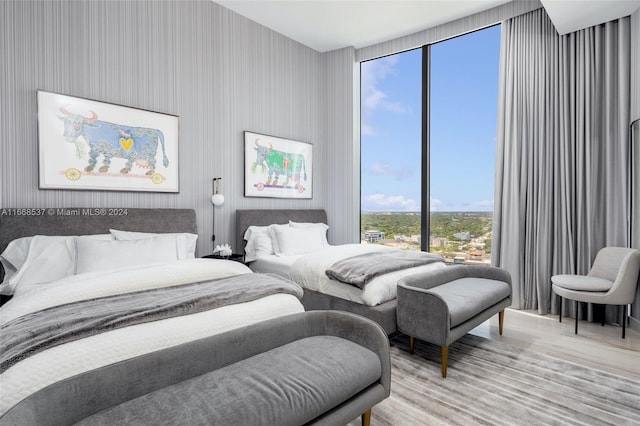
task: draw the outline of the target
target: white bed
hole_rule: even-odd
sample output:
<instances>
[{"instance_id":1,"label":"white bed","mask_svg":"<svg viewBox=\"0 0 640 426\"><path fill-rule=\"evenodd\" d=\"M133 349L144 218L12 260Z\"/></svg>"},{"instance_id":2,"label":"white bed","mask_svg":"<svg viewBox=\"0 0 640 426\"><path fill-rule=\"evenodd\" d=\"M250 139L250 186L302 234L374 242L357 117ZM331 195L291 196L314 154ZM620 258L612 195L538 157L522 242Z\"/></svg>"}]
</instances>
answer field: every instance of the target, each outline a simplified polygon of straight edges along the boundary
<instances>
[{"instance_id":1,"label":"white bed","mask_svg":"<svg viewBox=\"0 0 640 426\"><path fill-rule=\"evenodd\" d=\"M396 331L396 318L395 314L397 287L397 282L400 278L418 272L446 267L444 261L401 270L378 276L369 282L362 289L330 279L324 272L339 260L366 253L399 250L375 244L358 244L330 245L326 239L327 225L327 215L323 210L236 210L236 244L245 249L250 268L255 271L277 273L301 285L304 289L303 304L306 310L327 309L343 310L359 314L378 322L389 335ZM285 241L285 247L276 246Z\"/></svg>"},{"instance_id":2,"label":"white bed","mask_svg":"<svg viewBox=\"0 0 640 426\"><path fill-rule=\"evenodd\" d=\"M189 253L179 244L188 245L190 250L195 249L195 239L178 236L174 239L164 235L159 238L127 233L119 235L122 240L110 239L107 233L100 238L60 237L34 238L26 247L6 256L17 264L13 266L3 257L3 265L6 270L3 291L14 296L0 308L0 326L4 327L28 317L40 315L42 310L85 300L110 297L115 295L203 282L204 286L215 286L219 278L253 274L247 266L233 261L194 258L193 252ZM63 343L30 355L5 368L0 377L0 416L25 397L53 383L78 374L131 358L277 317L305 311L297 295L289 293L277 293L245 302L222 306L187 315L140 323ZM141 251L152 252L151 257L163 258L163 254L154 251L163 244L171 244L173 249L165 261L149 263ZM109 249L120 255L104 258ZM92 249L89 254L82 251L85 242ZM42 267L51 266L49 275ZM2 222L2 231L10 223ZM260 281L260 276L256 275L256 286ZM57 230L50 227L50 234ZM153 241L141 241L152 237Z\"/></svg>"},{"instance_id":3,"label":"white bed","mask_svg":"<svg viewBox=\"0 0 640 426\"><path fill-rule=\"evenodd\" d=\"M446 267L443 262L438 262L388 273L375 278L368 283L363 289L331 279L324 272L338 261L352 256L383 251L397 250L386 246L370 244L346 244L325 247L308 254L286 256L268 255L261 257L250 264L250 268L256 272L265 272L276 273L297 283L305 289L336 297L368 306L374 306L396 299L398 280L408 275L428 270L440 269Z\"/></svg>"}]
</instances>

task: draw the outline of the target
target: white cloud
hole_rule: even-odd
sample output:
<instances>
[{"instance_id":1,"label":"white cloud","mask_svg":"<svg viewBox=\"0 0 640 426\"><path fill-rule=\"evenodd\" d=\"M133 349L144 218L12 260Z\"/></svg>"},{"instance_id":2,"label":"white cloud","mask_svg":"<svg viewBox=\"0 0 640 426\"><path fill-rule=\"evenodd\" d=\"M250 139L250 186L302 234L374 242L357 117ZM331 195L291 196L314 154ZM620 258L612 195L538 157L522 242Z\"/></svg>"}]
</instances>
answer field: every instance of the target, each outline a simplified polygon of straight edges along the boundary
<instances>
[{"instance_id":1,"label":"white cloud","mask_svg":"<svg viewBox=\"0 0 640 426\"><path fill-rule=\"evenodd\" d=\"M438 206L442 204L442 201L438 199L431 197L430 200L430 210L433 211L438 211Z\"/></svg>"},{"instance_id":2,"label":"white cloud","mask_svg":"<svg viewBox=\"0 0 640 426\"><path fill-rule=\"evenodd\" d=\"M413 170L409 167L401 167L397 169L386 163L373 162L369 167L369 171L375 175L390 176L400 181L408 178L413 175Z\"/></svg>"},{"instance_id":3,"label":"white cloud","mask_svg":"<svg viewBox=\"0 0 640 426\"><path fill-rule=\"evenodd\" d=\"M386 57L361 63L361 95L362 99L361 112L361 134L368 136L374 136L378 133L373 123L373 115L374 111L380 109L391 112L402 113L409 110L408 106L389 100L387 94L379 88L380 81L397 72L395 66L399 60L396 56L388 56Z\"/></svg>"},{"instance_id":4,"label":"white cloud","mask_svg":"<svg viewBox=\"0 0 640 426\"><path fill-rule=\"evenodd\" d=\"M395 195L387 196L383 194L372 194L364 197L364 201L375 207L382 208L388 210L395 210L418 211L418 205L416 201L401 195Z\"/></svg>"}]
</instances>

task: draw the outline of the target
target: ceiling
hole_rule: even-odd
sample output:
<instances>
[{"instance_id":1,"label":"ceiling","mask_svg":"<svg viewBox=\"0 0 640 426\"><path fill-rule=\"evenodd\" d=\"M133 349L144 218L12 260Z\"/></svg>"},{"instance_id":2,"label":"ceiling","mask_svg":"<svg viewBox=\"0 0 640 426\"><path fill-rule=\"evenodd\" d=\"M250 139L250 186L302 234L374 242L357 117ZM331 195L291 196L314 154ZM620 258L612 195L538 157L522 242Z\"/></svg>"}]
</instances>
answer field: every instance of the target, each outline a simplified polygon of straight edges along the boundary
<instances>
[{"instance_id":1,"label":"ceiling","mask_svg":"<svg viewBox=\"0 0 640 426\"><path fill-rule=\"evenodd\" d=\"M351 46L360 48L413 33L507 3L512 0L212 0L233 11L320 52L324 52ZM567 33L631 14L640 6L640 0L540 0L560 34Z\"/></svg>"}]
</instances>

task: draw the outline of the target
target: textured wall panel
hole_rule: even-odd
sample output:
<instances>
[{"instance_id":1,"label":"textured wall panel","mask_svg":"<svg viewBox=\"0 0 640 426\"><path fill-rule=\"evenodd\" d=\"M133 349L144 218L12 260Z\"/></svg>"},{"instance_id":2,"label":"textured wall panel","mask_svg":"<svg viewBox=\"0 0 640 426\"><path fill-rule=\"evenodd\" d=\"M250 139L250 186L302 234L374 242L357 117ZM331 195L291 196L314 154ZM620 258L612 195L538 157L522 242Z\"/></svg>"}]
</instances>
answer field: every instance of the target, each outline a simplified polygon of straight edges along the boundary
<instances>
[{"instance_id":1,"label":"textured wall panel","mask_svg":"<svg viewBox=\"0 0 640 426\"><path fill-rule=\"evenodd\" d=\"M324 120L326 107L320 54L209 1L0 1L0 65L2 72L0 87L0 207L68 206L196 208L200 238L198 248L200 255L210 251L212 229L211 178L221 176L226 203L216 210L216 243L232 242L233 214L237 208L324 208L326 187ZM38 190L36 99L38 89L178 115L180 119L180 194L91 191ZM302 201L243 197L243 129L309 142L314 145L314 199Z\"/></svg>"}]
</instances>

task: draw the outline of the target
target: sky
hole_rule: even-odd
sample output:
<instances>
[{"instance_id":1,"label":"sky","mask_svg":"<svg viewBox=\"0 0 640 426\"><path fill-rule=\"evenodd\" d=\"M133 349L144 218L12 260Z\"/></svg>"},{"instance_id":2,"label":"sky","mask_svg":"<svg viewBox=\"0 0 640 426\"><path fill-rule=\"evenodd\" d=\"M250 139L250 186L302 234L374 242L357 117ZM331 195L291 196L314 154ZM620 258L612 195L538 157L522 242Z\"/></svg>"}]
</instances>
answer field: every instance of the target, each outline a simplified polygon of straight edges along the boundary
<instances>
[{"instance_id":1,"label":"sky","mask_svg":"<svg viewBox=\"0 0 640 426\"><path fill-rule=\"evenodd\" d=\"M430 153L431 211L493 211L493 199L495 149L497 114L500 26L490 28L438 43L431 46L431 148ZM421 197L421 86L422 48L361 63L361 207L363 211L420 211Z\"/></svg>"}]
</instances>

